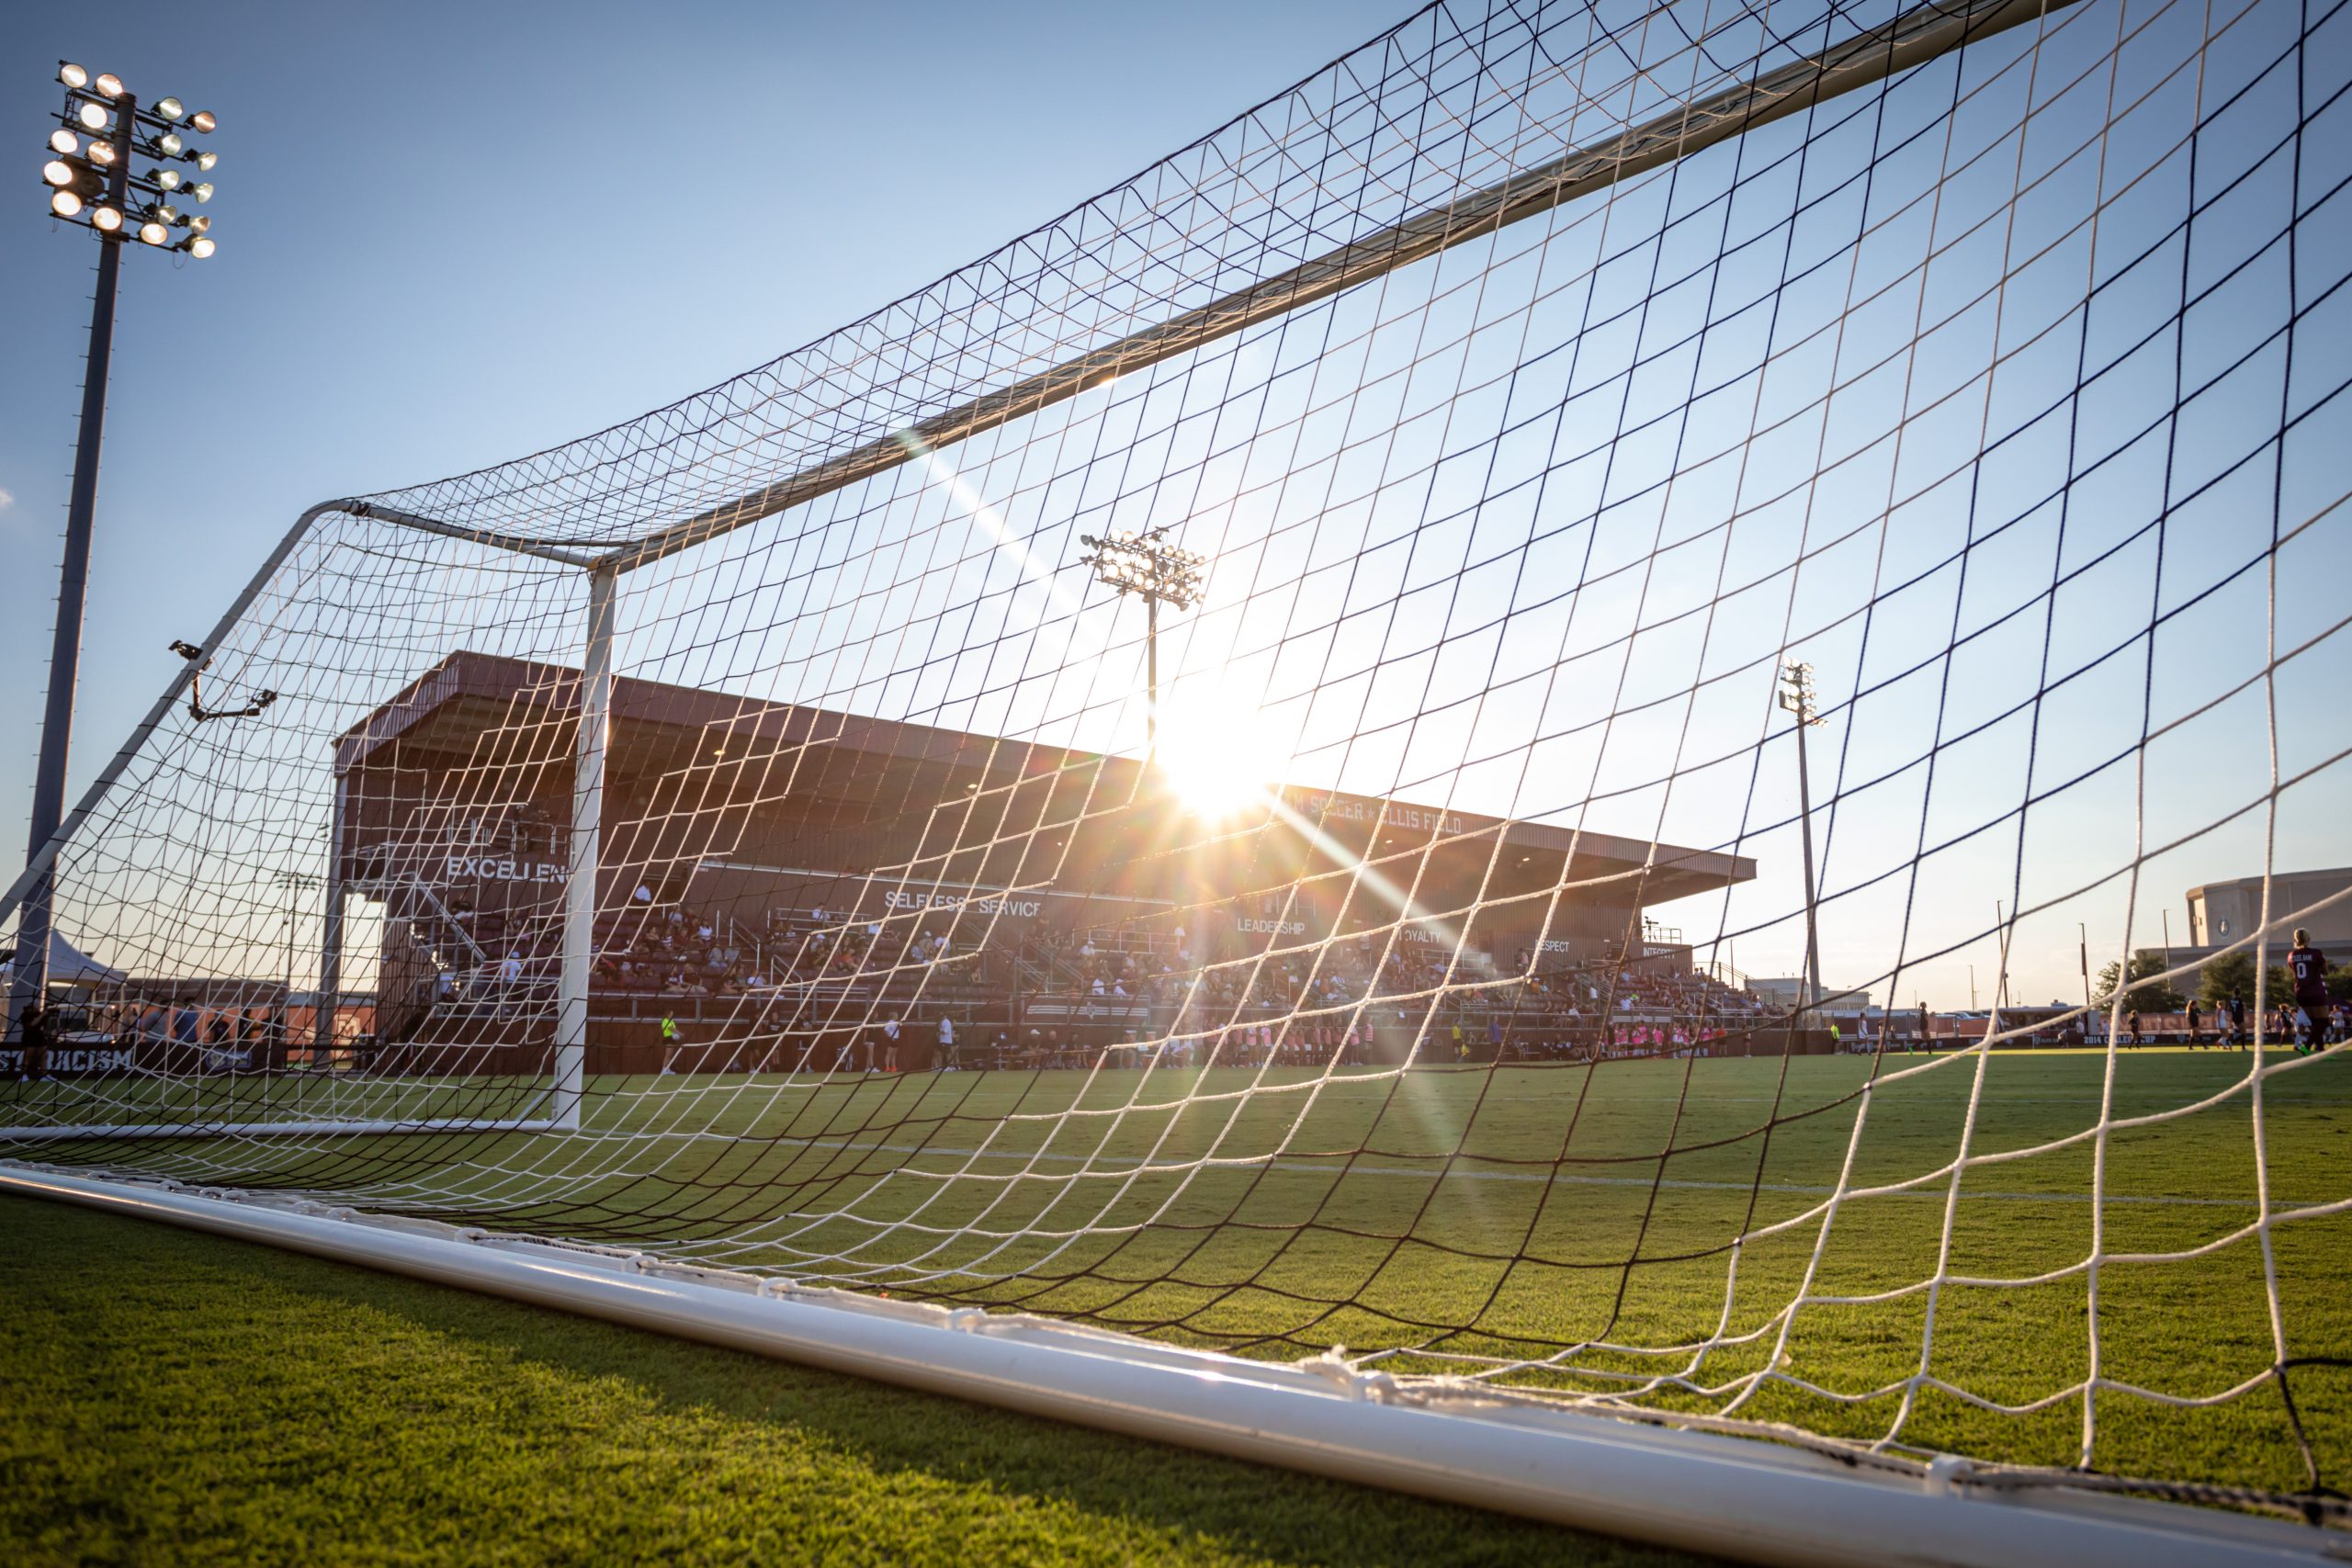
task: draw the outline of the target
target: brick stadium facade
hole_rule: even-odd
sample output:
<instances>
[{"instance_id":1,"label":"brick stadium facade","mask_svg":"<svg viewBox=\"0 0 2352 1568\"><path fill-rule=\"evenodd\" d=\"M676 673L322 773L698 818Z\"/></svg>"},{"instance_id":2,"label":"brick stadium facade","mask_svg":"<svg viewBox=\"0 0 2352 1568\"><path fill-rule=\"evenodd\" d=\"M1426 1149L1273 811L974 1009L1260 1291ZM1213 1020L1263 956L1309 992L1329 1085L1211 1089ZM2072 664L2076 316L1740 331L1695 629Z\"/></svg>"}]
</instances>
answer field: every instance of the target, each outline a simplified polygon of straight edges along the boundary
<instances>
[{"instance_id":1,"label":"brick stadium facade","mask_svg":"<svg viewBox=\"0 0 2352 1568\"><path fill-rule=\"evenodd\" d=\"M612 698L590 1008L591 1071L632 1070L653 1059L663 1016L729 1065L872 1049L876 1024L899 1019L910 1065L923 1060L941 1014L954 1020L959 1043L1069 1053L1137 1036L1232 1028L1259 1014L1288 1016L1302 1041L1371 1021L1348 1006L1374 990L1425 991L1451 960L1457 981L1624 964L1653 973L1688 968L1688 952L1642 949L1643 908L1754 876L1748 859L1361 795L1285 786L1252 816L1206 821L1153 788L1137 761L621 678ZM385 1046L481 1045L532 1053L548 1044L567 873L579 676L564 668L463 651L449 657L338 739L335 878L380 914L378 1029ZM1455 1026L1408 1004L1380 1012L1380 1035ZM1507 985L1473 1000L1519 1018L1527 1000Z\"/></svg>"}]
</instances>

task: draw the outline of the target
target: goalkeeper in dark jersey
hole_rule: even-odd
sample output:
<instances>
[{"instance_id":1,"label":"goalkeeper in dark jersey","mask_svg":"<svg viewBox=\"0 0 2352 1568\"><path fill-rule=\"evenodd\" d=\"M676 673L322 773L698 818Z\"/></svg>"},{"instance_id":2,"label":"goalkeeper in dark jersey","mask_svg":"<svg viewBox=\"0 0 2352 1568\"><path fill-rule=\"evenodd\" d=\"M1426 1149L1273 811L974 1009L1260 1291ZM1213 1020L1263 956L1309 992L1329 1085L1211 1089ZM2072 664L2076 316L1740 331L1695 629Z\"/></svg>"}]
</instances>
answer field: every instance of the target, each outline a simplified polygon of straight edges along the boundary
<instances>
[{"instance_id":1,"label":"goalkeeper in dark jersey","mask_svg":"<svg viewBox=\"0 0 2352 1568\"><path fill-rule=\"evenodd\" d=\"M2328 1043L2332 1010L2326 982L2327 963L2323 953L2311 944L2308 931L2300 928L2293 932L2293 945L2288 955L2288 965L2293 987L2299 1049L2316 1050Z\"/></svg>"}]
</instances>

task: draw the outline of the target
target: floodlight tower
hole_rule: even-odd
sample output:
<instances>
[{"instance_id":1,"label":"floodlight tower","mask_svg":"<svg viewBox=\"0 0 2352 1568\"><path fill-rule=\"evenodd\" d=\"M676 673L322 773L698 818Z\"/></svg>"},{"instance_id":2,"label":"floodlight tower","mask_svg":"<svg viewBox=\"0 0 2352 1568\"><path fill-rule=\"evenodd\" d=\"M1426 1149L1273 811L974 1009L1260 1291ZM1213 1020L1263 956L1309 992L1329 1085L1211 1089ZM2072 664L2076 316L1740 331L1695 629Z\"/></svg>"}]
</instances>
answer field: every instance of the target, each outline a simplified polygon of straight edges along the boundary
<instances>
[{"instance_id":1,"label":"floodlight tower","mask_svg":"<svg viewBox=\"0 0 2352 1568\"><path fill-rule=\"evenodd\" d=\"M291 1042L290 1018L294 991L295 938L299 926L301 894L323 886L323 879L312 874L281 870L273 873L272 882L288 892L288 905L283 918L286 935L285 987L277 1015L277 1031L281 1046ZM314 1011L336 1005L314 998Z\"/></svg>"},{"instance_id":2,"label":"floodlight tower","mask_svg":"<svg viewBox=\"0 0 2352 1568\"><path fill-rule=\"evenodd\" d=\"M1158 688L1157 661L1158 610L1163 601L1181 611L1193 607L1202 601L1204 557L1166 542L1167 525L1138 534L1124 532L1101 537L1080 536L1080 542L1094 552L1080 561L1094 570L1099 580L1123 596L1133 592L1147 604L1147 765L1156 758Z\"/></svg>"},{"instance_id":3,"label":"floodlight tower","mask_svg":"<svg viewBox=\"0 0 2352 1568\"><path fill-rule=\"evenodd\" d=\"M100 244L78 439L29 833L28 858L38 859L62 820L120 254L130 241L205 260L216 250L208 215L181 211L179 203L209 204L218 153L190 146L188 137L211 134L218 118L208 110L190 114L177 97L166 96L143 108L118 76L61 61L57 75L66 93L41 172L53 219L91 231ZM52 872L44 872L22 903L15 973L8 1010L9 1034L15 1035L28 1008L46 1001L54 884ZM156 161L142 175L134 171L134 159Z\"/></svg>"},{"instance_id":4,"label":"floodlight tower","mask_svg":"<svg viewBox=\"0 0 2352 1568\"><path fill-rule=\"evenodd\" d=\"M1799 1017L1822 1002L1817 931L1815 871L1811 820L1806 731L1825 722L1817 714L1812 666L1806 662L1788 661L1781 666L1777 691L1778 706L1792 715L1797 755L1806 936L1806 997L1801 999Z\"/></svg>"}]
</instances>

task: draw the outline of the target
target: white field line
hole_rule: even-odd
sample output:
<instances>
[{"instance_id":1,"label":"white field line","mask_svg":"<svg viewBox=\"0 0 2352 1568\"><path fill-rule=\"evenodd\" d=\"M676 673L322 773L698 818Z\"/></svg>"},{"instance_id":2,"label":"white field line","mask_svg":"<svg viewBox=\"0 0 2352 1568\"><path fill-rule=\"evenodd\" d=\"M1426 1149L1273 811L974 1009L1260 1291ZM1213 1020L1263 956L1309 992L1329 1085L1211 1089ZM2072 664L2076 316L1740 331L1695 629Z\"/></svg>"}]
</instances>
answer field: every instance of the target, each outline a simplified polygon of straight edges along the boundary
<instances>
[{"instance_id":1,"label":"white field line","mask_svg":"<svg viewBox=\"0 0 2352 1568\"><path fill-rule=\"evenodd\" d=\"M1472 1180L1698 1190L1763 1191L1804 1196L1826 1195L1836 1190L1827 1185L1602 1176L1566 1172L1501 1171L1453 1168L1444 1170L1343 1163L1347 1156L1336 1155L1311 1158L1287 1157L1254 1164L1253 1168L1430 1180ZM842 1153L888 1153L964 1159L975 1158L1080 1164L1091 1168L1084 1174L1121 1175L1155 1168L1135 1160L1108 1156L916 1145L865 1141L780 1138L754 1140L771 1146L786 1145ZM2105 1200L2109 1204L2251 1209L2255 1200L2109 1193ZM2075 1192L1964 1191L1963 1200L2088 1203L2091 1194ZM899 1174L934 1179L952 1179L954 1173L929 1172L899 1165L885 1170L840 1172L843 1176L868 1175L878 1179ZM1195 1168L1196 1161L1165 1166L1168 1175ZM1433 1163L1446 1158L1476 1160L1477 1156L1429 1156ZM1881 1196L1940 1196L1934 1193L1905 1192Z\"/></svg>"}]
</instances>

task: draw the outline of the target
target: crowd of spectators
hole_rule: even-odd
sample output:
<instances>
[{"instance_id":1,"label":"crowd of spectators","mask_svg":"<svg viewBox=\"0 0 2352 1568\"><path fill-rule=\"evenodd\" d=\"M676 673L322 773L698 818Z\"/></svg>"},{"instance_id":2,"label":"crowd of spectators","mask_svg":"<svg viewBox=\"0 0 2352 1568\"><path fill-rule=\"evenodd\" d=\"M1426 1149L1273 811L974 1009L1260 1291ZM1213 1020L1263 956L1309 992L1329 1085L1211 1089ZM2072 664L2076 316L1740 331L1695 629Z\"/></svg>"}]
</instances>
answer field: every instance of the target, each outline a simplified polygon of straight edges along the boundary
<instances>
[{"instance_id":1,"label":"crowd of spectators","mask_svg":"<svg viewBox=\"0 0 2352 1568\"><path fill-rule=\"evenodd\" d=\"M1205 962L1182 923L1154 931L1117 925L1038 933L990 946L958 940L956 916L867 921L820 907L772 909L756 930L641 886L623 910L598 922L592 964L598 992L734 1004L749 997L809 995L835 986L870 1020L962 1018L967 1033L936 1060L1069 1066L1136 1040L1164 1040L1175 1057L1244 1066L1369 1054L1378 1031L1418 1035L1423 1060L1539 1060L1683 1051L1770 1022L1769 1005L1703 973L1651 959L1533 965L1521 951L1509 971L1419 927L1371 932L1240 960ZM456 985L444 974L444 999L511 1003L519 990L552 986L553 957L514 937L504 953L485 943L486 962Z\"/></svg>"},{"instance_id":2,"label":"crowd of spectators","mask_svg":"<svg viewBox=\"0 0 2352 1568\"><path fill-rule=\"evenodd\" d=\"M591 965L592 984L599 990L678 997L721 998L743 994L754 972L746 947L732 922L688 908L680 902L658 900L650 887L639 886L625 911L598 923Z\"/></svg>"}]
</instances>

